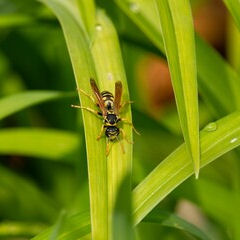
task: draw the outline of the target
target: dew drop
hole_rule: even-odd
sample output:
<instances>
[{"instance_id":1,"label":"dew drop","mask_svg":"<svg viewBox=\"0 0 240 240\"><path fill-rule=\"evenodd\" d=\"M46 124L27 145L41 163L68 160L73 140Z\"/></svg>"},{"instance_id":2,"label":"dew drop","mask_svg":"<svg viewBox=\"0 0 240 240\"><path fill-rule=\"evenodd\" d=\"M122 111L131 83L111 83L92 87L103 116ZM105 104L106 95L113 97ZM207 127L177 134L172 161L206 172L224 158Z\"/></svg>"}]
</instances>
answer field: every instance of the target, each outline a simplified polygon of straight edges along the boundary
<instances>
[{"instance_id":1,"label":"dew drop","mask_svg":"<svg viewBox=\"0 0 240 240\"><path fill-rule=\"evenodd\" d=\"M107 75L107 79L109 80L113 80L113 75L110 71Z\"/></svg>"},{"instance_id":2,"label":"dew drop","mask_svg":"<svg viewBox=\"0 0 240 240\"><path fill-rule=\"evenodd\" d=\"M95 27L97 31L102 31L102 25L98 24L97 23Z\"/></svg>"},{"instance_id":3,"label":"dew drop","mask_svg":"<svg viewBox=\"0 0 240 240\"><path fill-rule=\"evenodd\" d=\"M239 140L238 139L238 138L234 138L230 140L230 143L234 143Z\"/></svg>"},{"instance_id":4,"label":"dew drop","mask_svg":"<svg viewBox=\"0 0 240 240\"><path fill-rule=\"evenodd\" d=\"M131 2L133 3L130 3L129 7L132 12L137 13L139 10L139 5L137 3Z\"/></svg>"},{"instance_id":5,"label":"dew drop","mask_svg":"<svg viewBox=\"0 0 240 240\"><path fill-rule=\"evenodd\" d=\"M208 124L204 129L205 131L210 132L218 130L217 129L217 124L214 122L212 122Z\"/></svg>"}]
</instances>

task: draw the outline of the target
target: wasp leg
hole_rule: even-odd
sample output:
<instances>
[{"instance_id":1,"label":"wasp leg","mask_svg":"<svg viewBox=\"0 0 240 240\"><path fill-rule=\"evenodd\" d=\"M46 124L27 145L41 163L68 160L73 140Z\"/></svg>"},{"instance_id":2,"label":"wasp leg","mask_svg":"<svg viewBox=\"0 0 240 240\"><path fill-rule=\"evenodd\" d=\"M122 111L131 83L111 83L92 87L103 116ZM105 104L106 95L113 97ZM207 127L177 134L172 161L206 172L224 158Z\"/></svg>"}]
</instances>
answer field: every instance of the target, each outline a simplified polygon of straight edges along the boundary
<instances>
[{"instance_id":1,"label":"wasp leg","mask_svg":"<svg viewBox=\"0 0 240 240\"><path fill-rule=\"evenodd\" d=\"M125 151L123 143L117 136L117 139L120 144L123 154L125 154Z\"/></svg>"},{"instance_id":2,"label":"wasp leg","mask_svg":"<svg viewBox=\"0 0 240 240\"><path fill-rule=\"evenodd\" d=\"M79 88L77 88L77 92L78 91L82 93L86 96L93 101L94 104L97 104L93 96L87 93L83 90Z\"/></svg>"},{"instance_id":3,"label":"wasp leg","mask_svg":"<svg viewBox=\"0 0 240 240\"><path fill-rule=\"evenodd\" d=\"M126 101L122 103L120 107L121 107L121 109L125 107L126 105L134 103L134 101Z\"/></svg>"},{"instance_id":4,"label":"wasp leg","mask_svg":"<svg viewBox=\"0 0 240 240\"><path fill-rule=\"evenodd\" d=\"M78 105L71 105L71 107L76 108L83 109L88 111L98 116L98 117L103 115L102 114L102 113L87 107L83 107Z\"/></svg>"},{"instance_id":5,"label":"wasp leg","mask_svg":"<svg viewBox=\"0 0 240 240\"><path fill-rule=\"evenodd\" d=\"M128 142L129 144L133 144L133 142L127 139L126 135L123 129L120 129L120 131L122 134L122 138Z\"/></svg>"},{"instance_id":6,"label":"wasp leg","mask_svg":"<svg viewBox=\"0 0 240 240\"><path fill-rule=\"evenodd\" d=\"M99 141L102 136L104 132L104 125L102 125L100 133L98 137L97 136L97 141L98 139Z\"/></svg>"},{"instance_id":7,"label":"wasp leg","mask_svg":"<svg viewBox=\"0 0 240 240\"><path fill-rule=\"evenodd\" d=\"M122 118L121 117L121 121L124 123L131 125L136 134L141 135L135 128L133 124L133 123L126 119Z\"/></svg>"}]
</instances>

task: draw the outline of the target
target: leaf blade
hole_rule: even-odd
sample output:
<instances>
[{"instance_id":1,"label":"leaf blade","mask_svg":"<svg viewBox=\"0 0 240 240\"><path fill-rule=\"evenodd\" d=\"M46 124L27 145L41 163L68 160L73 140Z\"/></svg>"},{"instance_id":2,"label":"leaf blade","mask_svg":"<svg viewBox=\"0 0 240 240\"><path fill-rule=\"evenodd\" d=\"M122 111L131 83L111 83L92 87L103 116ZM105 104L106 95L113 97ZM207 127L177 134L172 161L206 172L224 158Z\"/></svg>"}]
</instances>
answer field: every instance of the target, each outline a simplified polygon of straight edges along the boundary
<instances>
[{"instance_id":1,"label":"leaf blade","mask_svg":"<svg viewBox=\"0 0 240 240\"><path fill-rule=\"evenodd\" d=\"M29 91L20 93L5 97L0 100L0 120L8 116L24 109L28 107L48 101L69 96L70 94L54 91L49 91L31 90L33 91Z\"/></svg>"},{"instance_id":2,"label":"leaf blade","mask_svg":"<svg viewBox=\"0 0 240 240\"><path fill-rule=\"evenodd\" d=\"M186 153L185 143L178 148L157 166L133 191L133 198L134 218L135 224L138 224L154 207L175 188L187 178L193 174L193 169L191 165L191 162ZM200 134L201 150L201 167L205 166L215 159L227 152L240 145L240 129L239 124L240 116L240 112L236 112L221 119L216 122L216 130L210 131L203 129Z\"/></svg>"},{"instance_id":3,"label":"leaf blade","mask_svg":"<svg viewBox=\"0 0 240 240\"><path fill-rule=\"evenodd\" d=\"M51 129L37 128L7 128L0 130L0 154L28 156L29 157L36 157L45 158L57 161L62 159L63 160L72 153L77 150L80 143L79 138L76 134L70 132Z\"/></svg>"},{"instance_id":4,"label":"leaf blade","mask_svg":"<svg viewBox=\"0 0 240 240\"><path fill-rule=\"evenodd\" d=\"M108 239L108 210L106 206L107 200L107 167L105 150L106 146L103 141L98 142L96 139L101 128L101 123L93 114L86 111L82 111L84 126L87 151L88 167L91 213L92 234L92 238L98 240ZM76 82L78 88L81 89L90 94L92 93L89 82L90 78L96 79L95 67L90 50L88 39L83 22L79 15L78 8L75 1L40 0L53 10L60 22L63 30L72 64ZM81 105L84 106L95 108L95 107L89 98L80 94L79 91L79 97L81 101Z\"/></svg>"},{"instance_id":5,"label":"leaf blade","mask_svg":"<svg viewBox=\"0 0 240 240\"><path fill-rule=\"evenodd\" d=\"M210 240L210 238L200 229L196 226L190 223L174 214L166 212L161 212L159 213L150 213L144 220L144 222L161 224L163 226L175 228L189 233L193 236L197 237L198 239L205 240Z\"/></svg>"},{"instance_id":6,"label":"leaf blade","mask_svg":"<svg viewBox=\"0 0 240 240\"><path fill-rule=\"evenodd\" d=\"M178 111L183 134L190 155L193 160L196 178L198 177L200 164L199 135L198 96L197 89L197 76L196 63L195 50L194 33L190 6L189 2L184 0L176 1L161 0L157 2L163 38L169 65Z\"/></svg>"},{"instance_id":7,"label":"leaf blade","mask_svg":"<svg viewBox=\"0 0 240 240\"><path fill-rule=\"evenodd\" d=\"M98 10L96 17L96 27L91 48L92 55L95 63L96 71L98 78L98 83L101 91L105 90L109 91L115 95L115 85L117 81L121 81L123 88L122 102L126 102L129 101L129 96L127 82L120 49L117 33L110 19L105 14L102 10ZM128 173L131 175L132 167L132 145L123 139L122 133L120 133L120 138L116 143L112 144L111 151L106 159L108 172L107 176L108 182L108 200L109 236L111 236L113 207L115 202L118 189L122 181ZM120 127L125 133L128 141L132 141L132 131L130 126L126 124ZM125 110L120 117L123 118L131 119L130 105L123 110ZM125 185L126 189L126 192L130 191L130 178L128 178L129 183ZM99 141L106 141L106 139L102 139ZM102 60L104 55L104 61ZM122 147L124 148L124 154Z\"/></svg>"}]
</instances>

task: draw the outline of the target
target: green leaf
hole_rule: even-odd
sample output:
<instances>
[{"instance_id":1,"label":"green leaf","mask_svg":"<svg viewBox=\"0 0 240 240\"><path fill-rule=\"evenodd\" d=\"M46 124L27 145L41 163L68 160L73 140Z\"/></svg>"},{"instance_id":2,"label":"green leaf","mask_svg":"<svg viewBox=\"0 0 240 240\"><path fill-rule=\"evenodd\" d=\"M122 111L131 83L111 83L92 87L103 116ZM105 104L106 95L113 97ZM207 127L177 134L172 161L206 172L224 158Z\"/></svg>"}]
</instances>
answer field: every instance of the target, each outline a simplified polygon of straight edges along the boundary
<instances>
[{"instance_id":1,"label":"green leaf","mask_svg":"<svg viewBox=\"0 0 240 240\"><path fill-rule=\"evenodd\" d=\"M144 220L144 222L160 224L163 226L174 228L184 231L191 234L193 236L197 237L197 239L205 240L209 240L210 238L200 229L194 225L177 216L177 215L166 212L158 212L160 213L152 212L154 213L150 213Z\"/></svg>"},{"instance_id":2,"label":"green leaf","mask_svg":"<svg viewBox=\"0 0 240 240\"><path fill-rule=\"evenodd\" d=\"M230 13L231 14L238 29L238 33L236 33L235 38L236 36L236 41L240 41L237 39L239 39L240 23L240 2L237 0L223 0ZM240 88L240 83L239 76L235 81L231 81L231 88L234 94L235 105L237 106L237 109L240 109L240 98L239 94ZM235 54L237 54L237 53L239 50L237 49ZM237 69L239 73L239 68L237 68ZM229 30L229 34L230 36L230 32Z\"/></svg>"},{"instance_id":3,"label":"green leaf","mask_svg":"<svg viewBox=\"0 0 240 240\"><path fill-rule=\"evenodd\" d=\"M97 11L97 23L91 50L93 55L100 88L101 90L107 90L114 93L115 85L115 81L121 81L123 86L123 93L122 102L129 101L129 96L127 84L120 48L116 31L113 25L107 16L101 11ZM132 132L131 127L127 124L122 124L121 129L126 133L126 139L123 139L123 135L121 133L119 141L113 144L112 145L110 153L107 159L106 158L108 173L108 206L109 228L109 233L111 236L111 222L113 207L119 185L127 174L131 174L132 162L132 144L130 144L126 141L132 141ZM121 118L125 118L131 121L131 115L130 106L126 106L121 114ZM130 188L130 182L127 186L126 192L128 192ZM100 141L106 141L104 138ZM104 61L102 60L104 55Z\"/></svg>"},{"instance_id":4,"label":"green leaf","mask_svg":"<svg viewBox=\"0 0 240 240\"><path fill-rule=\"evenodd\" d=\"M223 0L223 1L231 14L239 30L240 30L240 3L238 0Z\"/></svg>"},{"instance_id":5,"label":"green leaf","mask_svg":"<svg viewBox=\"0 0 240 240\"><path fill-rule=\"evenodd\" d=\"M31 222L15 222L5 221L0 223L0 239L17 238L26 237L28 238L40 233L46 226L44 224Z\"/></svg>"},{"instance_id":6,"label":"green leaf","mask_svg":"<svg viewBox=\"0 0 240 240\"><path fill-rule=\"evenodd\" d=\"M80 142L79 137L75 134L70 132L50 129L32 128L7 128L0 131L0 154L5 155L16 155L34 157L45 158L53 160L58 160L62 159L66 161L75 152L77 152L77 148L80 146Z\"/></svg>"},{"instance_id":7,"label":"green leaf","mask_svg":"<svg viewBox=\"0 0 240 240\"><path fill-rule=\"evenodd\" d=\"M236 73L224 59L210 46L197 36L196 37L196 53L197 63L198 83L199 91L201 95L211 109L215 117L221 117L237 109L233 102L233 89L236 93L239 88L234 90L232 87L234 83L239 81L238 75ZM130 2L127 0L113 0L123 11L163 53L165 52L161 31L159 27L159 18L156 13L155 0L134 0L134 2Z\"/></svg>"},{"instance_id":8,"label":"green leaf","mask_svg":"<svg viewBox=\"0 0 240 240\"><path fill-rule=\"evenodd\" d=\"M239 95L240 89L238 85L239 79L237 72L221 57L219 53L218 53L199 37L196 34L196 52L197 54L199 89L201 95L210 108L211 111L215 117L223 116L239 108L237 107L236 96ZM237 86L234 90L233 86Z\"/></svg>"},{"instance_id":9,"label":"green leaf","mask_svg":"<svg viewBox=\"0 0 240 240\"><path fill-rule=\"evenodd\" d=\"M113 224L112 239L115 240L123 240L121 239L128 240L132 240L133 238L133 231L132 216L131 214L132 210L131 191L129 186L130 180L128 174L123 180L119 188L117 195L113 213ZM126 189L128 189L128 192L126 192Z\"/></svg>"},{"instance_id":10,"label":"green leaf","mask_svg":"<svg viewBox=\"0 0 240 240\"><path fill-rule=\"evenodd\" d=\"M90 193L91 219L92 227L92 238L96 240L108 239L108 211L107 204L108 200L107 183L107 165L105 149L106 149L106 145L104 141L95 141L101 129L101 121L91 113L86 111L82 111L84 126L87 151L88 166L88 170ZM40 0L44 3L52 10L59 20L63 30L67 45L73 68L76 82L78 88L83 90L88 93L92 94L89 81L92 78L96 79L95 68L91 53L89 47L88 37L83 27L83 22L80 18L78 7L75 1L69 1L65 0L61 1L55 0ZM81 100L81 105L86 107L95 108L96 107L89 98L79 92L79 96Z\"/></svg>"},{"instance_id":11,"label":"green leaf","mask_svg":"<svg viewBox=\"0 0 240 240\"><path fill-rule=\"evenodd\" d=\"M188 157L185 144L183 144L178 148L164 160L133 190L133 218L135 225L142 221L151 211L155 206L180 184L194 173L190 158ZM206 126L201 132L200 137L202 159L201 164L202 168L225 153L235 148L240 145L240 128L239 124L240 118L240 112L236 112L221 119L216 122ZM88 217L81 222L85 226L88 221ZM45 240L48 235L37 239ZM81 226L79 226L79 231L81 231ZM88 233L91 231L89 226ZM73 220L72 223L76 221Z\"/></svg>"},{"instance_id":12,"label":"green leaf","mask_svg":"<svg viewBox=\"0 0 240 240\"><path fill-rule=\"evenodd\" d=\"M195 48L194 34L190 3L186 0L171 1L165 0L157 0L158 9L160 18L160 22L165 48L170 70L179 116L180 122L182 129L188 152L193 161L196 179L198 178L200 163L199 136L199 125L198 102L197 79Z\"/></svg>"},{"instance_id":13,"label":"green leaf","mask_svg":"<svg viewBox=\"0 0 240 240\"><path fill-rule=\"evenodd\" d=\"M134 218L135 224L139 223L150 211L174 189L186 179L193 174L193 169L191 163L191 159L187 156L185 143L178 148L156 167L133 191L133 200ZM211 123L202 130L200 135L201 163L201 168L220 156L236 147L240 145L240 127L239 123L240 119L240 112L236 112L221 119L214 123Z\"/></svg>"},{"instance_id":14,"label":"green leaf","mask_svg":"<svg viewBox=\"0 0 240 240\"><path fill-rule=\"evenodd\" d=\"M235 210L238 209L240 202L240 197L239 190L229 188L226 184L226 186L221 183L214 182L213 180L205 179L201 179L199 182L195 183L198 199L198 203L203 210L212 218L224 225L230 232L232 239L239 239L239 225L240 221L238 211ZM214 197L210 199L209 195L214 192ZM237 166L236 164L236 168L238 168Z\"/></svg>"},{"instance_id":15,"label":"green leaf","mask_svg":"<svg viewBox=\"0 0 240 240\"><path fill-rule=\"evenodd\" d=\"M26 108L40 103L65 97L74 96L70 93L65 93L54 91L48 91L32 90L34 91L29 91L5 97L5 98L0 99L0 120Z\"/></svg>"},{"instance_id":16,"label":"green leaf","mask_svg":"<svg viewBox=\"0 0 240 240\"><path fill-rule=\"evenodd\" d=\"M19 218L27 220L38 219L41 221L50 222L56 217L57 209L56 204L46 195L38 189L36 185L32 183L30 179L25 179L19 176L13 172L4 167L0 165L0 193L1 191L0 206L1 216L7 218L15 219Z\"/></svg>"},{"instance_id":17,"label":"green leaf","mask_svg":"<svg viewBox=\"0 0 240 240\"><path fill-rule=\"evenodd\" d=\"M66 218L57 239L60 240L74 240L79 239L84 236L88 234L91 231L90 218L89 212L82 212L84 213L77 214L73 216L69 217ZM32 239L33 240L49 240L50 237L54 228L55 227L50 227L52 228L49 228Z\"/></svg>"},{"instance_id":18,"label":"green leaf","mask_svg":"<svg viewBox=\"0 0 240 240\"><path fill-rule=\"evenodd\" d=\"M84 30L87 29L77 11L77 5L72 1L41 0L45 3L52 9L59 19L62 26L67 43L78 87L82 89L87 93L92 94L89 83L90 77L95 78L101 91L106 90L113 92L115 83L118 79L122 81L124 91L123 96L123 100L128 100L128 93L126 79L123 67L118 40L115 30L112 24L106 16L102 12L98 12L92 41L88 42L89 38ZM106 155L106 137L97 142L96 140L101 128L101 121L88 112L83 112L87 150L90 191L91 219L92 223L92 239L108 239L111 229L109 226L113 205L115 199L116 191L123 176L131 170L132 152L132 146L121 140L124 145L125 151L124 155L120 144L114 142L107 160ZM82 105L97 109L96 106L84 94L81 99ZM130 126L127 125L123 127L129 140L132 138ZM126 109L126 113L122 115L131 120L130 108ZM96 79L95 68L97 73L98 79ZM91 46L91 53L89 47L89 46ZM94 62L92 61L93 56Z\"/></svg>"},{"instance_id":19,"label":"green leaf","mask_svg":"<svg viewBox=\"0 0 240 240\"><path fill-rule=\"evenodd\" d=\"M1 29L5 28L14 27L24 26L26 25L34 22L34 19L32 17L22 14L7 14L3 15L0 15L0 27Z\"/></svg>"},{"instance_id":20,"label":"green leaf","mask_svg":"<svg viewBox=\"0 0 240 240\"><path fill-rule=\"evenodd\" d=\"M77 0L78 8L79 6L79 11L81 15L81 19L82 19L85 27L88 34L91 40L93 34L94 34L96 19L96 12L94 0Z\"/></svg>"},{"instance_id":21,"label":"green leaf","mask_svg":"<svg viewBox=\"0 0 240 240\"><path fill-rule=\"evenodd\" d=\"M57 240L60 235L62 230L63 230L66 218L66 211L64 210L62 210L57 221L53 227L49 240Z\"/></svg>"}]
</instances>

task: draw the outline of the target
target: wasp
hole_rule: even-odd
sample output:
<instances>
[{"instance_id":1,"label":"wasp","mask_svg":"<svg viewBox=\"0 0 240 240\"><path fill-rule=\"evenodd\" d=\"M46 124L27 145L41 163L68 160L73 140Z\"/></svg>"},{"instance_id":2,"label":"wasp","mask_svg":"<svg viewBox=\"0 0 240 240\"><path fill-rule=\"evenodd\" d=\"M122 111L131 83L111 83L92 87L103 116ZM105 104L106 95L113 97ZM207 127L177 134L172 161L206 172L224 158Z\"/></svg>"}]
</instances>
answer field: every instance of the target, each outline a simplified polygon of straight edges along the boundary
<instances>
[{"instance_id":1,"label":"wasp","mask_svg":"<svg viewBox=\"0 0 240 240\"><path fill-rule=\"evenodd\" d=\"M95 80L91 78L90 81L91 88L93 92L94 97L81 89L78 89L79 91L91 99L96 106L101 110L97 111L88 107L85 107L77 105L71 105L71 107L83 109L103 118L103 122L100 133L96 140L98 140L102 137L104 133L108 140L106 150L106 155L108 155L110 150L110 143L116 140L120 141L119 140L119 136L121 132L122 138L126 140L127 142L132 144L132 142L127 139L124 130L118 126L118 123L121 122L131 125L134 131L139 134L137 130L134 128L133 123L124 118L120 117L121 110L128 104L132 103L132 101L125 102L121 103L123 89L121 81L117 81L115 84L115 95L108 91L104 91L100 92ZM122 151L125 152L122 142L121 143Z\"/></svg>"}]
</instances>

